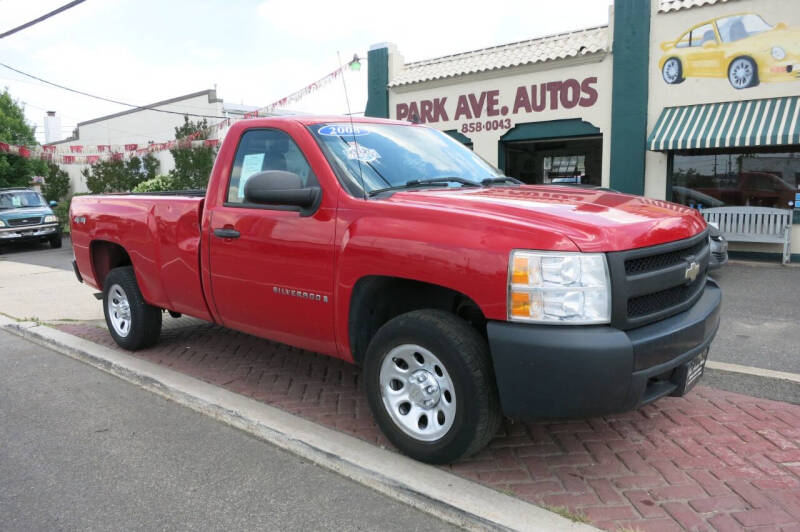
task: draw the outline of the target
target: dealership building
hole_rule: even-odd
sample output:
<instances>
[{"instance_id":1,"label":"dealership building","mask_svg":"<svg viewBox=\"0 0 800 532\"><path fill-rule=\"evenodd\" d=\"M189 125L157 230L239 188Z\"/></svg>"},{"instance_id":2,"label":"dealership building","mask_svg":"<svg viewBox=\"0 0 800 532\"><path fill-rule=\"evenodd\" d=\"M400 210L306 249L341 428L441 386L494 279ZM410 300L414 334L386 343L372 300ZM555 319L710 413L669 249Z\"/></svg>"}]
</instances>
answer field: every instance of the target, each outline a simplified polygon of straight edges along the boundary
<instances>
[{"instance_id":1,"label":"dealership building","mask_svg":"<svg viewBox=\"0 0 800 532\"><path fill-rule=\"evenodd\" d=\"M510 175L528 183L563 183L597 185L702 209L714 207L770 207L791 210L795 226L791 236L792 261L800 261L800 14L800 10L789 10L785 0L616 0L606 25L409 63L402 60L402 43L373 45L369 53L367 115L415 121L443 130ZM775 244L737 243L730 248L744 256L756 253L763 257L782 252Z\"/></svg>"}]
</instances>

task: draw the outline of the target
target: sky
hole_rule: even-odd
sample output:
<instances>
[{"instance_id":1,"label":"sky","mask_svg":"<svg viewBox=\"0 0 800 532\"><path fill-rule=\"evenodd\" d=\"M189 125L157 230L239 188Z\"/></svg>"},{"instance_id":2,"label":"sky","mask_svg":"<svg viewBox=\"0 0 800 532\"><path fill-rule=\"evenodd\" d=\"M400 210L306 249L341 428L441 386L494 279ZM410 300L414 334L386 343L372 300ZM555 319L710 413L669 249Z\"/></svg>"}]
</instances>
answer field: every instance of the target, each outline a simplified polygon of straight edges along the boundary
<instances>
[{"instance_id":1,"label":"sky","mask_svg":"<svg viewBox=\"0 0 800 532\"><path fill-rule=\"evenodd\" d=\"M218 96L229 102L263 107L300 89L338 67L337 51L345 64L356 54L363 58L373 43L394 42L407 62L419 60L608 23L609 0L459 0L405 0L397 3L374 0L342 0L338 2L309 0L168 0L89 0L32 27L0 40L0 62L52 82L138 106L216 87ZM55 110L60 117L64 136L68 136L78 122L128 109L51 87L0 67L0 89L6 86L14 98L24 103L28 123L36 126L38 140L43 143L45 110ZM0 0L0 34L65 4L68 0ZM340 114L348 112L340 80L290 107L293 111ZM363 112L366 102L367 66L365 61L360 71L345 75L352 113Z\"/></svg>"}]
</instances>

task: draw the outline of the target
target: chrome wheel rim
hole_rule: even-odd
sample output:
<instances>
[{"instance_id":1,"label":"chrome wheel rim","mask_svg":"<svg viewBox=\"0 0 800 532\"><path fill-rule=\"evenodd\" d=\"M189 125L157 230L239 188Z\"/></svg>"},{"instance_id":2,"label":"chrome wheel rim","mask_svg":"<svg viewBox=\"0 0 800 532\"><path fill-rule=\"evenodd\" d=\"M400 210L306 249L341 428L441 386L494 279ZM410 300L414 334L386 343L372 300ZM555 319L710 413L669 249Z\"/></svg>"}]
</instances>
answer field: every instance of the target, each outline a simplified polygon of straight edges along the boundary
<instances>
[{"instance_id":1,"label":"chrome wheel rim","mask_svg":"<svg viewBox=\"0 0 800 532\"><path fill-rule=\"evenodd\" d=\"M109 320L115 332L122 337L127 337L130 331L131 323L131 315L130 306L127 295L123 288L120 285L116 284L110 287L107 300Z\"/></svg>"},{"instance_id":2,"label":"chrome wheel rim","mask_svg":"<svg viewBox=\"0 0 800 532\"><path fill-rule=\"evenodd\" d=\"M744 59L736 59L731 66L729 78L730 78L730 83L736 88L743 88L748 87L751 83L754 75L752 64L748 61Z\"/></svg>"},{"instance_id":3,"label":"chrome wheel rim","mask_svg":"<svg viewBox=\"0 0 800 532\"><path fill-rule=\"evenodd\" d=\"M416 344L403 344L392 349L385 357L382 363L379 376L382 399L385 409L395 423L402 431L416 440L430 442L438 440L445 436L452 426L455 419L456 409L456 397L452 380L444 364L430 351Z\"/></svg>"},{"instance_id":4,"label":"chrome wheel rim","mask_svg":"<svg viewBox=\"0 0 800 532\"><path fill-rule=\"evenodd\" d=\"M666 61L663 68L663 77L667 83L674 83L678 80L679 74L679 63L677 59L672 58Z\"/></svg>"}]
</instances>

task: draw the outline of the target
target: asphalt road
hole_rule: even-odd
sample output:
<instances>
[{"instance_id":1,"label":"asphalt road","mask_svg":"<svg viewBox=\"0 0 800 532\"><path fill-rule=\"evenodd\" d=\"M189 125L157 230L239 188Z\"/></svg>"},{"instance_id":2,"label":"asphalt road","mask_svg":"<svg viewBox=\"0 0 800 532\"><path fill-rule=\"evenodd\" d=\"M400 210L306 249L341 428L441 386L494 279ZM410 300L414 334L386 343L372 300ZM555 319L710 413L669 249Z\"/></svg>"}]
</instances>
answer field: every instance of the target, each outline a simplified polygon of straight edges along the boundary
<instances>
[{"instance_id":1,"label":"asphalt road","mask_svg":"<svg viewBox=\"0 0 800 532\"><path fill-rule=\"evenodd\" d=\"M770 263L733 261L712 274L723 288L722 318L719 331L710 351L710 360L800 374L800 280L800 267ZM779 382L769 379L739 375L716 371L708 371L702 382L715 387L756 396L800 403L800 388L795 383ZM63 248L56 250L50 249L48 244L27 244L23 246L5 248L0 257L0 264L5 260L71 270L72 251L70 241L65 237Z\"/></svg>"},{"instance_id":2,"label":"asphalt road","mask_svg":"<svg viewBox=\"0 0 800 532\"><path fill-rule=\"evenodd\" d=\"M62 269L72 270L71 262L73 257L71 242L68 236L64 235L62 243L62 248L56 249L52 249L48 243L35 242L24 242L0 247L0 263L5 260L23 263Z\"/></svg>"},{"instance_id":3,"label":"asphalt road","mask_svg":"<svg viewBox=\"0 0 800 532\"><path fill-rule=\"evenodd\" d=\"M0 464L0 530L159 530L192 529L215 530L449 530L447 524L229 427L81 363L0 331Z\"/></svg>"}]
</instances>

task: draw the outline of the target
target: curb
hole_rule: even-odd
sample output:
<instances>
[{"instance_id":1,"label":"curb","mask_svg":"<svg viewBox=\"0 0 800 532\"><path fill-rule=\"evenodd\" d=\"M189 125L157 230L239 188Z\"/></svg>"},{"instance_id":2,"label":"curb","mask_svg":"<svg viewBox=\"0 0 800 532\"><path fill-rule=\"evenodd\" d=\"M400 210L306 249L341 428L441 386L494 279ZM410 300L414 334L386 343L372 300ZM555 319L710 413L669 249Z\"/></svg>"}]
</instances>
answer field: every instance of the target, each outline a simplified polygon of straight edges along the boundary
<instances>
[{"instance_id":1,"label":"curb","mask_svg":"<svg viewBox=\"0 0 800 532\"><path fill-rule=\"evenodd\" d=\"M89 364L152 392L244 431L314 463L450 523L471 530L553 530L587 531L598 530L586 524L574 522L554 513L436 468L319 425L278 409L156 364L93 343L36 322L19 322L0 315L0 329L22 337L75 359Z\"/></svg>"}]
</instances>

